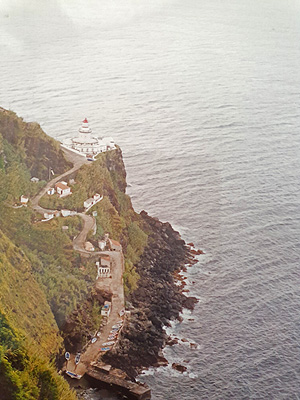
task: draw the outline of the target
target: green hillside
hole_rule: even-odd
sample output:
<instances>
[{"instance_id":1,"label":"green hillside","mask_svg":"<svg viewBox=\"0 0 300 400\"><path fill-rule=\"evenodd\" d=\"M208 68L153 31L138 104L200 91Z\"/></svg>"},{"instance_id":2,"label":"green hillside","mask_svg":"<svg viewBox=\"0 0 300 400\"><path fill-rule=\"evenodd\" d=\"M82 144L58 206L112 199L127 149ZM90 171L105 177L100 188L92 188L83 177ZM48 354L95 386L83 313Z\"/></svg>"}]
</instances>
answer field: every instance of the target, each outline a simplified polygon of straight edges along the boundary
<instances>
[{"instance_id":1,"label":"green hillside","mask_svg":"<svg viewBox=\"0 0 300 400\"><path fill-rule=\"evenodd\" d=\"M46 135L36 123L26 123L14 113L0 108L0 318L0 387L6 390L4 399L73 399L74 395L51 364L57 354L63 352L63 328L72 315L76 315L74 330L82 336L80 340L82 344L94 330L99 317L95 311L99 309L99 299L91 290L96 278L95 260L82 257L73 250L72 240L82 229L81 217L56 218L46 223L40 223L40 216L30 208L30 199L27 207L18 207L21 194L32 198L45 184L49 177L49 167L58 175L71 168L57 142ZM98 192L105 197L90 212L97 211L97 233L89 239L96 244L105 232L122 244L125 257L125 293L130 294L137 286L139 277L134 266L147 244L148 234L140 215L134 212L130 199L125 193L126 185L126 176L121 150L117 150L101 154L94 163L82 166L73 176L72 195L62 200L56 197L44 196L39 203L46 208L69 208L81 211L84 200ZM33 176L40 179L39 183L30 182Z\"/></svg>"},{"instance_id":2,"label":"green hillside","mask_svg":"<svg viewBox=\"0 0 300 400\"><path fill-rule=\"evenodd\" d=\"M42 179L47 179L49 165L55 165L55 172L60 174L71 167L65 159L57 143L45 135L37 124L27 124L13 113L0 108L0 377L1 399L6 400L20 399L71 400L77 398L64 379L58 375L52 363L63 344L57 323L59 319L52 310L59 307L58 303L63 297L57 295L63 285L69 286L70 281L77 279L72 276L68 277L65 272L57 272L57 262L66 263L71 270L72 249L63 253L63 249L71 248L70 234L79 231L81 222L77 219L70 221L71 228L67 235L62 233L60 222L53 226L43 227L35 223L35 216L29 208L13 208L21 195L33 196L46 182ZM81 296L83 291L87 292L87 284L82 285L80 280L75 285ZM74 310L74 298L60 308ZM39 177L40 182L34 183L29 180L33 176ZM50 302L55 299L55 305Z\"/></svg>"}]
</instances>

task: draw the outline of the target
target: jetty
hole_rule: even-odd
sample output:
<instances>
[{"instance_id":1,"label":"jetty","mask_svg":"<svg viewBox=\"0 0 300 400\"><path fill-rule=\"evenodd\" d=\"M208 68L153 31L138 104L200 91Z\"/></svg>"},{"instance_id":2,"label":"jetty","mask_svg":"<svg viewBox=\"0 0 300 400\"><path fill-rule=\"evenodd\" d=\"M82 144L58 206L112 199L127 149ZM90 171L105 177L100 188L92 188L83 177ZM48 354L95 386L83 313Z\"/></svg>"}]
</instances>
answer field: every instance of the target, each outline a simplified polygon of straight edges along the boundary
<instances>
[{"instance_id":1,"label":"jetty","mask_svg":"<svg viewBox=\"0 0 300 400\"><path fill-rule=\"evenodd\" d=\"M132 400L147 400L151 399L151 391L149 387L145 384L132 382L125 379L123 377L108 371L110 366L107 366L95 364L88 369L85 376L94 386L99 387L104 387L108 389L112 389L116 392Z\"/></svg>"}]
</instances>

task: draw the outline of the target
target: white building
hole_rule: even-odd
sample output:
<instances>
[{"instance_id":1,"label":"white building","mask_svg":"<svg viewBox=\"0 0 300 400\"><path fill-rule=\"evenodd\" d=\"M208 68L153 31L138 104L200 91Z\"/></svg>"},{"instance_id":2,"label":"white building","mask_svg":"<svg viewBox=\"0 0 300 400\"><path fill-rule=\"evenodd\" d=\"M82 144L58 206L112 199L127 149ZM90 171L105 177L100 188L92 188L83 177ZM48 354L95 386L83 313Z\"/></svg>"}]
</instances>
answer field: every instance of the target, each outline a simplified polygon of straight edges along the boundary
<instances>
[{"instance_id":1,"label":"white building","mask_svg":"<svg viewBox=\"0 0 300 400\"><path fill-rule=\"evenodd\" d=\"M71 215L71 211L67 209L62 209L61 212L62 217L67 217Z\"/></svg>"},{"instance_id":2,"label":"white building","mask_svg":"<svg viewBox=\"0 0 300 400\"><path fill-rule=\"evenodd\" d=\"M106 278L111 276L111 266L110 259L109 257L109 262L107 262L107 259L104 263L102 257L104 257L103 255L100 260L100 262L96 262L97 270L97 278L95 279L102 278Z\"/></svg>"},{"instance_id":3,"label":"white building","mask_svg":"<svg viewBox=\"0 0 300 400\"><path fill-rule=\"evenodd\" d=\"M55 189L54 188L50 188L47 192L48 195L53 195L55 193Z\"/></svg>"},{"instance_id":4,"label":"white building","mask_svg":"<svg viewBox=\"0 0 300 400\"><path fill-rule=\"evenodd\" d=\"M45 214L44 212L44 218L47 220L49 220L53 218L55 216L53 215L55 214L51 213L46 212Z\"/></svg>"},{"instance_id":5,"label":"white building","mask_svg":"<svg viewBox=\"0 0 300 400\"><path fill-rule=\"evenodd\" d=\"M106 316L108 317L110 313L111 309L111 303L107 301L105 301L104 305L101 310L101 314L102 316Z\"/></svg>"},{"instance_id":6,"label":"white building","mask_svg":"<svg viewBox=\"0 0 300 400\"><path fill-rule=\"evenodd\" d=\"M58 182L60 183L56 183L55 188L57 192L60 196L61 197L63 197L71 194L71 188L68 186L67 186L66 182Z\"/></svg>"},{"instance_id":7,"label":"white building","mask_svg":"<svg viewBox=\"0 0 300 400\"><path fill-rule=\"evenodd\" d=\"M26 205L28 203L29 199L29 198L23 195L20 197L20 201L22 205Z\"/></svg>"},{"instance_id":8,"label":"white building","mask_svg":"<svg viewBox=\"0 0 300 400\"><path fill-rule=\"evenodd\" d=\"M73 138L68 139L64 143L65 146L70 148L88 157L92 157L98 154L106 151L111 150L116 148L114 141L111 137L101 139L92 135L92 131L88 124L88 120L86 118L82 121L82 125L79 129L79 135Z\"/></svg>"},{"instance_id":9,"label":"white building","mask_svg":"<svg viewBox=\"0 0 300 400\"><path fill-rule=\"evenodd\" d=\"M100 194L96 193L93 197L88 199L85 201L84 202L84 207L86 210L86 211L92 207L94 205L100 201L103 197L100 196Z\"/></svg>"},{"instance_id":10,"label":"white building","mask_svg":"<svg viewBox=\"0 0 300 400\"><path fill-rule=\"evenodd\" d=\"M35 177L32 177L31 179L31 183L32 182L36 183L39 182L39 178Z\"/></svg>"},{"instance_id":11,"label":"white building","mask_svg":"<svg viewBox=\"0 0 300 400\"><path fill-rule=\"evenodd\" d=\"M98 242L98 246L102 252L105 248L106 246L106 241L104 240L99 240Z\"/></svg>"}]
</instances>

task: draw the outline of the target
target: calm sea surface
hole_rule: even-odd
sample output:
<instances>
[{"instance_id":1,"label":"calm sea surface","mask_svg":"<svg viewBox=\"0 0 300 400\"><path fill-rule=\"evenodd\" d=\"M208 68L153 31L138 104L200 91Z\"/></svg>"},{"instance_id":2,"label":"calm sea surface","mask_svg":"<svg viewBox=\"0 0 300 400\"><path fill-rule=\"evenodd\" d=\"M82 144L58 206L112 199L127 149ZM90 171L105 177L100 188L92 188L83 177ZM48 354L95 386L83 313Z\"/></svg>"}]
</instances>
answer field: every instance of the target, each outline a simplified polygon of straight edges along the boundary
<instances>
[{"instance_id":1,"label":"calm sea surface","mask_svg":"<svg viewBox=\"0 0 300 400\"><path fill-rule=\"evenodd\" d=\"M165 349L167 359L189 366L184 376L167 367L149 371L140 378L151 385L154 400L300 399L299 305L300 215L300 0L155 0L33 1L0 1L0 105L15 111L27 121L37 120L48 134L60 140L76 133L82 118L87 117L95 134L112 136L122 148L128 175L129 193L138 212L143 209L165 221L170 221L183 235L206 253L188 273L191 293L200 299L192 315L187 314L182 324L174 324L172 333L200 344L194 351L184 344ZM96 398L107 398L103 393Z\"/></svg>"}]
</instances>

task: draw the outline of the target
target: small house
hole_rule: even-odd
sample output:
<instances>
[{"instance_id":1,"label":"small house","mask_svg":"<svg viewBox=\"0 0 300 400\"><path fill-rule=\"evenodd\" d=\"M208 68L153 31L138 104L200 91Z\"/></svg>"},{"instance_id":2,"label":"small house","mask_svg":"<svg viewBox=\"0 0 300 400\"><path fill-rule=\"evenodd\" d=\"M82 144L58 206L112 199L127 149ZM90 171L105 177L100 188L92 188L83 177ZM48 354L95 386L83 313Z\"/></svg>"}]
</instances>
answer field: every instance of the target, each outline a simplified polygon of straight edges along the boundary
<instances>
[{"instance_id":1,"label":"small house","mask_svg":"<svg viewBox=\"0 0 300 400\"><path fill-rule=\"evenodd\" d=\"M31 183L32 182L36 183L39 182L39 178L35 177L32 177L31 179Z\"/></svg>"},{"instance_id":2,"label":"small house","mask_svg":"<svg viewBox=\"0 0 300 400\"><path fill-rule=\"evenodd\" d=\"M62 209L61 212L62 217L67 217L71 215L71 211L70 210Z\"/></svg>"},{"instance_id":3,"label":"small house","mask_svg":"<svg viewBox=\"0 0 300 400\"><path fill-rule=\"evenodd\" d=\"M106 241L104 240L99 240L98 242L98 246L101 251L103 251L105 249L106 245Z\"/></svg>"},{"instance_id":4,"label":"small house","mask_svg":"<svg viewBox=\"0 0 300 400\"><path fill-rule=\"evenodd\" d=\"M48 188L47 194L49 195L53 195L55 193L55 189L54 188L50 188L49 190Z\"/></svg>"},{"instance_id":5,"label":"small house","mask_svg":"<svg viewBox=\"0 0 300 400\"><path fill-rule=\"evenodd\" d=\"M86 210L90 208L101 200L102 198L100 194L96 193L93 197L90 198L85 201L84 202L84 207Z\"/></svg>"},{"instance_id":6,"label":"small house","mask_svg":"<svg viewBox=\"0 0 300 400\"><path fill-rule=\"evenodd\" d=\"M60 196L61 197L63 197L71 194L71 188L68 186L67 186L66 182L60 182L55 185L55 188L57 192Z\"/></svg>"},{"instance_id":7,"label":"small house","mask_svg":"<svg viewBox=\"0 0 300 400\"><path fill-rule=\"evenodd\" d=\"M61 215L60 211L56 210L54 213L55 218L56 217L60 217L60 213Z\"/></svg>"},{"instance_id":8,"label":"small house","mask_svg":"<svg viewBox=\"0 0 300 400\"><path fill-rule=\"evenodd\" d=\"M45 214L44 212L44 218L48 220L52 219L54 216L54 215L55 214L46 212Z\"/></svg>"},{"instance_id":9,"label":"small house","mask_svg":"<svg viewBox=\"0 0 300 400\"><path fill-rule=\"evenodd\" d=\"M112 137L107 137L103 138L103 140L104 144L105 143L107 151L108 150L112 150L116 148L114 140Z\"/></svg>"},{"instance_id":10,"label":"small house","mask_svg":"<svg viewBox=\"0 0 300 400\"><path fill-rule=\"evenodd\" d=\"M20 201L22 205L26 205L28 203L29 199L29 198L23 195L20 197Z\"/></svg>"},{"instance_id":11,"label":"small house","mask_svg":"<svg viewBox=\"0 0 300 400\"><path fill-rule=\"evenodd\" d=\"M116 251L122 251L122 247L121 245L118 241L111 239L109 239L109 242L111 250Z\"/></svg>"},{"instance_id":12,"label":"small house","mask_svg":"<svg viewBox=\"0 0 300 400\"><path fill-rule=\"evenodd\" d=\"M85 201L84 202L84 208L87 209L93 206L95 201L94 198L90 198Z\"/></svg>"},{"instance_id":13,"label":"small house","mask_svg":"<svg viewBox=\"0 0 300 400\"><path fill-rule=\"evenodd\" d=\"M105 301L104 305L101 310L101 316L106 316L107 318L110 314L111 308L111 302Z\"/></svg>"}]
</instances>

